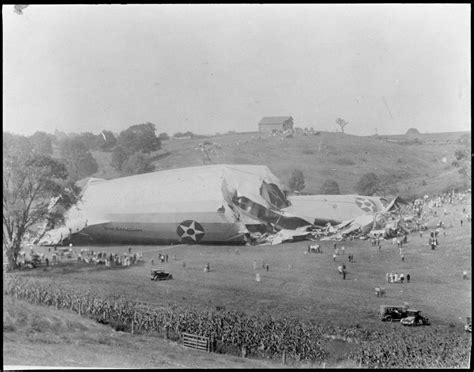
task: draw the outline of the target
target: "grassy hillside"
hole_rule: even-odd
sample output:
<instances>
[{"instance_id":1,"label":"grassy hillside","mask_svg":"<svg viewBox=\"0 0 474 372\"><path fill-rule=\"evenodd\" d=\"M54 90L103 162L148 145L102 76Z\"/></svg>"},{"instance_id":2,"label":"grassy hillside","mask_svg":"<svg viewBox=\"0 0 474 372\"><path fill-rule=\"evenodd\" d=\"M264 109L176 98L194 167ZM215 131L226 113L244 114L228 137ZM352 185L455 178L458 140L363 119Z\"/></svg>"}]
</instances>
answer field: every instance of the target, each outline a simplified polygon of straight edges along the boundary
<instances>
[{"instance_id":1,"label":"grassy hillside","mask_svg":"<svg viewBox=\"0 0 474 372\"><path fill-rule=\"evenodd\" d=\"M4 366L10 366L17 369L21 366L37 367L68 368L128 368L132 369L149 368L172 369L191 368L280 368L280 364L268 361L247 359L228 355L210 354L185 348L181 345L155 337L138 335L132 336L126 333L114 331L111 327L99 324L93 320L82 317L74 313L43 306L35 305L3 295L4 308L3 345Z\"/></svg>"},{"instance_id":2,"label":"grassy hillside","mask_svg":"<svg viewBox=\"0 0 474 372\"><path fill-rule=\"evenodd\" d=\"M221 135L202 139L173 139L164 142L161 150L153 154L156 170L168 169L206 164L257 164L266 165L286 183L295 167L300 169L304 172L306 188L302 191L309 193L317 193L325 180L332 179L338 182L341 193L355 193L354 187L361 175L368 172L374 172L380 177L389 177L391 181L399 190L402 195L408 195L437 192L449 187L462 185L463 180L451 163L454 159L454 151L461 146L455 141L466 132L452 133L420 134L421 144L405 144L399 138L410 138L405 136L361 137L341 133L321 132L317 135L298 133L289 138L282 135L275 136L254 132ZM100 165L100 170L95 176L106 178L114 178L118 175L110 166L111 153L93 152ZM207 149L205 153L200 145Z\"/></svg>"}]
</instances>

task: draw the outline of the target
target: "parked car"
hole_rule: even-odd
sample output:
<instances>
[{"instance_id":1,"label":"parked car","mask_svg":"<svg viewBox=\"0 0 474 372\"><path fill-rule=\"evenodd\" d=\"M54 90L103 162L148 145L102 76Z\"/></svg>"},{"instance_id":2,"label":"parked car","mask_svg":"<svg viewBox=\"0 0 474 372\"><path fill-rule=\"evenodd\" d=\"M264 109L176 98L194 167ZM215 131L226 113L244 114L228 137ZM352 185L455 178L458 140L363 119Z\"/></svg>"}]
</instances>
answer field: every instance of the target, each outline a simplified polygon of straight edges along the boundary
<instances>
[{"instance_id":1,"label":"parked car","mask_svg":"<svg viewBox=\"0 0 474 372\"><path fill-rule=\"evenodd\" d=\"M406 312L406 317L405 317L401 319L401 324L405 325L406 326L430 325L429 318L422 315L421 316L421 311L413 309L408 309Z\"/></svg>"},{"instance_id":2,"label":"parked car","mask_svg":"<svg viewBox=\"0 0 474 372\"><path fill-rule=\"evenodd\" d=\"M160 269L154 269L156 270L151 270L151 280L157 280L159 281L164 280L168 280L173 279L172 274L171 274Z\"/></svg>"},{"instance_id":3,"label":"parked car","mask_svg":"<svg viewBox=\"0 0 474 372\"><path fill-rule=\"evenodd\" d=\"M380 311L379 315L381 320L390 322L395 321L399 321L403 318L407 316L406 315L407 306L399 306L385 305L381 305L380 307Z\"/></svg>"}]
</instances>

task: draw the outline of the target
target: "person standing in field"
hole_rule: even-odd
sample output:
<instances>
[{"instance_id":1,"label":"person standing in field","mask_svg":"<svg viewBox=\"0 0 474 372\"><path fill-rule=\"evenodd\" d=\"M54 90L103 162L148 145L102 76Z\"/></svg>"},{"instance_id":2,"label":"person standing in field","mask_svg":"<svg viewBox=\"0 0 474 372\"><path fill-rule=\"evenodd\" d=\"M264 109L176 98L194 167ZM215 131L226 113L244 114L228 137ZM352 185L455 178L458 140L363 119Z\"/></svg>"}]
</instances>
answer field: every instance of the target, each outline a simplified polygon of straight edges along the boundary
<instances>
[{"instance_id":1,"label":"person standing in field","mask_svg":"<svg viewBox=\"0 0 474 372\"><path fill-rule=\"evenodd\" d=\"M407 283L410 283L410 278L411 278L409 273L408 272L406 277L407 279Z\"/></svg>"}]
</instances>

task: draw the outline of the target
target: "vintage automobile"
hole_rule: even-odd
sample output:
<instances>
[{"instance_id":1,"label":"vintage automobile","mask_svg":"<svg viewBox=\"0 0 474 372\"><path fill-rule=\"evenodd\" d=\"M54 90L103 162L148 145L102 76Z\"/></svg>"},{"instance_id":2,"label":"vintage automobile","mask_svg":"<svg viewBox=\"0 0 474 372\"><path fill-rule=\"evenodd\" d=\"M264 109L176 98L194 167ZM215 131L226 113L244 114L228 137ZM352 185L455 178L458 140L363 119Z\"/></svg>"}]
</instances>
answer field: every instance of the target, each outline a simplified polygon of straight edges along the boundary
<instances>
[{"instance_id":1,"label":"vintage automobile","mask_svg":"<svg viewBox=\"0 0 474 372\"><path fill-rule=\"evenodd\" d=\"M406 316L400 320L402 325L407 326L430 325L429 318L421 315L421 311L413 309L408 309L406 312Z\"/></svg>"},{"instance_id":2,"label":"vintage automobile","mask_svg":"<svg viewBox=\"0 0 474 372\"><path fill-rule=\"evenodd\" d=\"M164 280L168 280L173 279L172 274L168 273L161 269L153 269L155 270L151 270L151 280L157 280L159 281Z\"/></svg>"},{"instance_id":3,"label":"vintage automobile","mask_svg":"<svg viewBox=\"0 0 474 372\"><path fill-rule=\"evenodd\" d=\"M381 320L390 322L395 321L400 321L402 318L406 317L407 306L401 305L403 306L381 305L380 307L380 311L379 315Z\"/></svg>"}]
</instances>

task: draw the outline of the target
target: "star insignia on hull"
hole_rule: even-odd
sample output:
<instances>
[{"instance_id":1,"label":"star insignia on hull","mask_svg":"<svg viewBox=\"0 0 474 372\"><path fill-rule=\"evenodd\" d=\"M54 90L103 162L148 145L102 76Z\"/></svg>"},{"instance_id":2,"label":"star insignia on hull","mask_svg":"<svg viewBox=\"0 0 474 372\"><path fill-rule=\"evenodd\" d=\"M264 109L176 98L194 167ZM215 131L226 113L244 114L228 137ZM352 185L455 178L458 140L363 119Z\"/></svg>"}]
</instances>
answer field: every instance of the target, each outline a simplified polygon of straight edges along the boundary
<instances>
[{"instance_id":1,"label":"star insignia on hull","mask_svg":"<svg viewBox=\"0 0 474 372\"><path fill-rule=\"evenodd\" d=\"M203 228L201 224L200 225L197 221L191 220L184 221L178 226L177 231L178 236L184 241L182 242L191 243L196 243L203 239L205 233Z\"/></svg>"},{"instance_id":2,"label":"star insignia on hull","mask_svg":"<svg viewBox=\"0 0 474 372\"><path fill-rule=\"evenodd\" d=\"M377 211L377 207L375 203L375 202L366 198L356 198L356 203L359 208L366 212L373 213Z\"/></svg>"}]
</instances>

